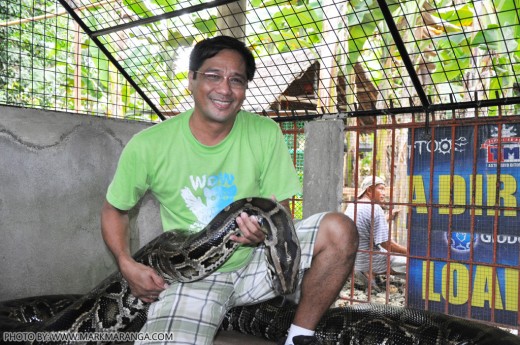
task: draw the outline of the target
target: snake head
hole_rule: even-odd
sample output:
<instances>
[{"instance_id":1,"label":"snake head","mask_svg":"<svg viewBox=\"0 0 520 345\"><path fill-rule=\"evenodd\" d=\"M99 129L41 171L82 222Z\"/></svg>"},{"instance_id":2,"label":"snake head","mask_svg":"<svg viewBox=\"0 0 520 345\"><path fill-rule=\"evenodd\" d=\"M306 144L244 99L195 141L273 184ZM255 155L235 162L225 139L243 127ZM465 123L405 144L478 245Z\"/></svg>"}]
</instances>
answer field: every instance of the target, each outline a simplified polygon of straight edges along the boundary
<instances>
[{"instance_id":1,"label":"snake head","mask_svg":"<svg viewBox=\"0 0 520 345\"><path fill-rule=\"evenodd\" d=\"M269 225L267 221L264 217L260 216L256 216L256 219L263 233L267 236L269 235Z\"/></svg>"}]
</instances>

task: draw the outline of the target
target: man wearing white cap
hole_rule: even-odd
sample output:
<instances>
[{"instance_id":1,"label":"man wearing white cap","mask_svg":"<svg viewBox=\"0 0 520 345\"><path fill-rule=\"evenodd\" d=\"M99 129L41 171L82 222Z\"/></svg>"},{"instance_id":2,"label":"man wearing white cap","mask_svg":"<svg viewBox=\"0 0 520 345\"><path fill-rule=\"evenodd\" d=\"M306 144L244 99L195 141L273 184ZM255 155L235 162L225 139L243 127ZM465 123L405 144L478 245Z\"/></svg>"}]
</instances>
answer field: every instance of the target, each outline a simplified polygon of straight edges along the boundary
<instances>
[{"instance_id":1,"label":"man wearing white cap","mask_svg":"<svg viewBox=\"0 0 520 345\"><path fill-rule=\"evenodd\" d=\"M386 186L384 180L377 176L366 176L362 182L357 197L358 202L349 204L344 213L356 222L359 235L359 243L358 252L355 263L355 270L358 277L362 274L363 276L368 277L371 268L373 274L382 274L387 272L388 259L390 262L390 273L395 274L404 274L406 271L406 256L386 255L387 252L403 254L407 254L407 249L401 245L392 240L389 235L389 228L386 215L379 203L383 203L386 195Z\"/></svg>"}]
</instances>

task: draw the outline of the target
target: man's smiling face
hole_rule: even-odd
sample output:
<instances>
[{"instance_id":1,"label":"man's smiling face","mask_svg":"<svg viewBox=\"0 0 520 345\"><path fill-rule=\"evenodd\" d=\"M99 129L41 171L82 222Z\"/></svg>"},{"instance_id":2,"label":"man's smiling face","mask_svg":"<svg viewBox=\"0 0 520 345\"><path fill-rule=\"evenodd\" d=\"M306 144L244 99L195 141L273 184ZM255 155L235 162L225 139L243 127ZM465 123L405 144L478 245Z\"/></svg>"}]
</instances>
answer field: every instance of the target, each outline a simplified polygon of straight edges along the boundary
<instances>
[{"instance_id":1,"label":"man's smiling face","mask_svg":"<svg viewBox=\"0 0 520 345\"><path fill-rule=\"evenodd\" d=\"M242 105L245 98L246 87L238 87L237 83L232 81L243 80L247 87L246 68L245 63L241 55L237 51L225 49L221 51L213 57L205 60L197 72L189 71L189 89L192 93L194 100L194 116L198 116L207 121L223 123L233 122ZM218 82L206 78L204 74L210 74L225 77ZM230 78L238 78L235 80L230 80Z\"/></svg>"}]
</instances>

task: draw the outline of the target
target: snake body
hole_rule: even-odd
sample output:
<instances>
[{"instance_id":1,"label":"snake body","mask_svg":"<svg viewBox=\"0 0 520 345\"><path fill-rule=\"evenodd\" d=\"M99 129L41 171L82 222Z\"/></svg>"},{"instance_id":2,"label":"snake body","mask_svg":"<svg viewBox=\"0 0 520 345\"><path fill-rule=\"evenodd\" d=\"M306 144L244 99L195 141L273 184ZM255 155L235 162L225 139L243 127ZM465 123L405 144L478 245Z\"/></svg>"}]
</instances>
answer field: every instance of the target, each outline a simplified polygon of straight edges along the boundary
<instances>
[{"instance_id":1,"label":"snake body","mask_svg":"<svg viewBox=\"0 0 520 345\"><path fill-rule=\"evenodd\" d=\"M300 255L299 244L291 218L283 206L276 202L265 198L248 198L233 202L215 216L203 230L197 233L188 233L181 231L169 231L160 235L139 250L133 257L136 261L152 267L169 283L176 281L189 282L204 278L213 272L233 254L239 244L229 239L232 234L240 234L236 221L237 216L243 212L256 216L265 234L265 251L274 289L281 294L290 294L296 287ZM127 281L117 272L107 278L91 291L78 299L62 310L49 318L40 322L22 322L31 318L25 317L16 319L16 314L27 314L27 310L38 309L34 303L15 312L7 307L5 302L0 308L0 331L13 330L27 331L107 332L138 331L145 323L149 304L144 303L132 295ZM51 310L54 303L47 303Z\"/></svg>"},{"instance_id":2,"label":"snake body","mask_svg":"<svg viewBox=\"0 0 520 345\"><path fill-rule=\"evenodd\" d=\"M315 334L322 344L367 345L520 345L520 338L506 331L480 323L435 312L378 304L358 304L328 309L317 326ZM274 341L284 336L294 317L297 306L280 298L276 298L256 305L236 307L228 312L221 327L226 330L232 330L265 338Z\"/></svg>"},{"instance_id":3,"label":"snake body","mask_svg":"<svg viewBox=\"0 0 520 345\"><path fill-rule=\"evenodd\" d=\"M500 329L480 323L449 316L444 314L415 309L373 304L360 304L331 308L323 316L316 329L316 335L322 344L375 345L520 345L520 338ZM232 308L226 315L221 326L221 330L232 330L275 341L285 336L295 314L296 306L280 297L258 304ZM48 318L64 309L81 296L77 295L59 295L33 297L10 301L0 302L0 325L4 327L3 331L26 331L27 323L42 324Z\"/></svg>"},{"instance_id":4,"label":"snake body","mask_svg":"<svg viewBox=\"0 0 520 345\"><path fill-rule=\"evenodd\" d=\"M237 244L229 239L230 234L237 233L236 217L242 212L257 216L266 234L265 251L275 290L281 295L293 292L296 284L300 255L299 246L292 221L282 205L262 197L235 201L218 214L201 233L189 235L176 232L167 232L159 236L136 253L134 257L137 261L152 266L168 281L192 281L201 279L217 269L236 249ZM381 305L360 304L329 309L316 327L316 336L324 344L378 345L520 345L520 338L494 327L433 312ZM119 273L114 273L86 295L46 296L0 302L0 334L7 331L39 332L46 331L89 332L136 332L145 324L148 305L132 296L127 283ZM284 336L294 317L296 306L277 298L260 304L232 308L226 315L221 327L274 340Z\"/></svg>"}]
</instances>

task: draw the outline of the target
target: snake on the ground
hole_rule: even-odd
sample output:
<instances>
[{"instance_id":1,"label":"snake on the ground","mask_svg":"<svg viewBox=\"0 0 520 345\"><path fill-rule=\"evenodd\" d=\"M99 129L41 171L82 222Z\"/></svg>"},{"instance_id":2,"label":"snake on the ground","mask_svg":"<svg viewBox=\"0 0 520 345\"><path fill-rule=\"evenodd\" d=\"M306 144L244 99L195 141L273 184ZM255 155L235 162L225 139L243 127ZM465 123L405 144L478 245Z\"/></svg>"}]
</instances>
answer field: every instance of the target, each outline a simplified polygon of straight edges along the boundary
<instances>
[{"instance_id":1,"label":"snake on the ground","mask_svg":"<svg viewBox=\"0 0 520 345\"><path fill-rule=\"evenodd\" d=\"M219 213L201 232L192 234L176 231L165 232L140 249L134 256L135 260L152 267L168 282L178 281L189 282L202 279L213 272L234 253L238 243L229 239L232 234L239 234L236 218L242 211L257 217L265 234L265 253L274 290L280 295L290 294L295 290L298 279L300 248L292 220L286 209L280 204L272 200L263 198L249 198L235 201ZM328 309L316 328L316 337L324 344L381 345L431 345L509 345L520 344L520 338L495 327L434 312L382 305L359 304ZM118 271L107 278L86 295L65 295L32 297L0 302L0 335L9 332L138 332L145 323L149 305L133 296L127 282ZM276 340L284 336L294 317L296 305L277 298L260 304L231 308L223 321L221 329L238 331L272 340Z\"/></svg>"}]
</instances>

